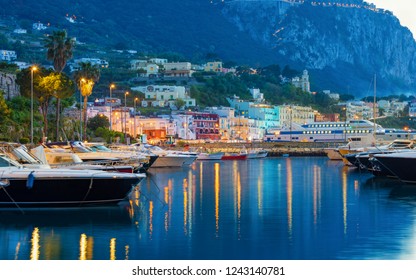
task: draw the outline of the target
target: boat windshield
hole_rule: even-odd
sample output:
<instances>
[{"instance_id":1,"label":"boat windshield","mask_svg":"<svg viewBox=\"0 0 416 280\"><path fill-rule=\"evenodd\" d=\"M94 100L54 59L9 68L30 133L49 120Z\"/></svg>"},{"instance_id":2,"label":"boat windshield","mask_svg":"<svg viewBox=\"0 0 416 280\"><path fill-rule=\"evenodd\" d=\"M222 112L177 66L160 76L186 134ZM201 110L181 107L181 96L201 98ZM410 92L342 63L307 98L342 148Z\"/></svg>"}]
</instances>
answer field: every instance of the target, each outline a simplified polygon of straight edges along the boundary
<instances>
[{"instance_id":1,"label":"boat windshield","mask_svg":"<svg viewBox=\"0 0 416 280\"><path fill-rule=\"evenodd\" d=\"M92 151L96 151L96 152L100 151L107 152L111 152L112 150L108 148L103 145L94 145L89 147Z\"/></svg>"},{"instance_id":2,"label":"boat windshield","mask_svg":"<svg viewBox=\"0 0 416 280\"><path fill-rule=\"evenodd\" d=\"M74 146L72 147L74 152L79 153L87 153L92 152L92 150L87 148L88 147L80 146Z\"/></svg>"},{"instance_id":3,"label":"boat windshield","mask_svg":"<svg viewBox=\"0 0 416 280\"><path fill-rule=\"evenodd\" d=\"M21 166L18 162L14 160L3 154L0 154L0 167L7 167L14 166L18 167Z\"/></svg>"}]
</instances>

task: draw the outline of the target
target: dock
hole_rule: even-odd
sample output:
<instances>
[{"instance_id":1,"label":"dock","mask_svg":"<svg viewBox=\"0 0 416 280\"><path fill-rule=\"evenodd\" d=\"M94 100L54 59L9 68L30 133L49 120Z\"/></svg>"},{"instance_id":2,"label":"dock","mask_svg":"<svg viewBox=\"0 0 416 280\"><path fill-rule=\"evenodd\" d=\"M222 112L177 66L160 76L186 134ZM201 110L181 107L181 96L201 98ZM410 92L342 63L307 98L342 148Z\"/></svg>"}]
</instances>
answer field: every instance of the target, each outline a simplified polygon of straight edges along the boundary
<instances>
[{"instance_id":1,"label":"dock","mask_svg":"<svg viewBox=\"0 0 416 280\"><path fill-rule=\"evenodd\" d=\"M327 148L337 147L345 143L306 142L239 142L235 143L214 142L210 143L185 143L189 146L189 150L206 150L210 152L238 153L243 150L258 149L266 150L269 157L279 157L284 155L295 156L326 156L324 149ZM172 147L173 149L180 150L185 147L182 145L177 145L176 147Z\"/></svg>"}]
</instances>

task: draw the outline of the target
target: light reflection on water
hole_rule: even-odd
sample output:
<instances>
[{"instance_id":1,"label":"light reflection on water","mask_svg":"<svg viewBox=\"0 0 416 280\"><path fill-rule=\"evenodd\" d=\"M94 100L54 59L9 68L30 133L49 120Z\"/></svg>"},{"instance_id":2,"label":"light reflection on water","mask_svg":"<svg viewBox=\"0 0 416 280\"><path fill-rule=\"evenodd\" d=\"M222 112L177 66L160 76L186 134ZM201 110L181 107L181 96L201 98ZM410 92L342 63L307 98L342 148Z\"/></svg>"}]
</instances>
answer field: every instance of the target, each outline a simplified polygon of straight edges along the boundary
<instances>
[{"instance_id":1,"label":"light reflection on water","mask_svg":"<svg viewBox=\"0 0 416 280\"><path fill-rule=\"evenodd\" d=\"M92 208L25 210L25 215L18 211L0 210L0 259L72 259L77 260L172 259L416 259L414 250L416 243L415 209L416 205L416 186L406 186L393 179L377 178L368 173L360 172L324 158L311 158L270 158L258 160L214 162L205 161L195 162L190 168L176 169L158 169L151 172L148 177L132 195L129 201L117 206Z\"/></svg>"}]
</instances>

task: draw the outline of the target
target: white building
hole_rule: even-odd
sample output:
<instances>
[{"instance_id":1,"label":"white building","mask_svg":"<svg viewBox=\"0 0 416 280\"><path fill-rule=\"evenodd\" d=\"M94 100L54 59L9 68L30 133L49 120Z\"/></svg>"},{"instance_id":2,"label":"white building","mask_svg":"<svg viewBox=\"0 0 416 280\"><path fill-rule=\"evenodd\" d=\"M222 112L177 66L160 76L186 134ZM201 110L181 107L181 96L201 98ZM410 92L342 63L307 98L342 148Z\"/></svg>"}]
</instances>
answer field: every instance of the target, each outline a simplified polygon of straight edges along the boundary
<instances>
[{"instance_id":1,"label":"white building","mask_svg":"<svg viewBox=\"0 0 416 280\"><path fill-rule=\"evenodd\" d=\"M409 117L416 117L416 100L415 100L411 102L410 101L409 108Z\"/></svg>"},{"instance_id":2,"label":"white building","mask_svg":"<svg viewBox=\"0 0 416 280\"><path fill-rule=\"evenodd\" d=\"M97 58L81 58L79 59L75 59L72 64L71 62L69 65L70 69L71 72L79 70L80 68L81 63L91 63L92 66L97 66L101 68L107 68L109 67L109 63L105 60Z\"/></svg>"},{"instance_id":3,"label":"white building","mask_svg":"<svg viewBox=\"0 0 416 280\"><path fill-rule=\"evenodd\" d=\"M314 122L315 118L315 112L311 107L307 107L294 105L280 105L279 108L279 114L280 124L285 126L289 126L292 123L302 124Z\"/></svg>"},{"instance_id":4,"label":"white building","mask_svg":"<svg viewBox=\"0 0 416 280\"><path fill-rule=\"evenodd\" d=\"M260 92L260 89L256 88L256 89L254 88L249 90L251 91L250 92L253 98L254 99L258 102L264 102L264 94Z\"/></svg>"},{"instance_id":5,"label":"white building","mask_svg":"<svg viewBox=\"0 0 416 280\"><path fill-rule=\"evenodd\" d=\"M329 96L331 99L338 100L340 99L340 95L337 93L331 93L330 90L324 90L323 93Z\"/></svg>"},{"instance_id":6,"label":"white building","mask_svg":"<svg viewBox=\"0 0 416 280\"><path fill-rule=\"evenodd\" d=\"M219 117L219 130L221 137L221 139L225 139L227 140L231 138L231 133L232 119L234 118L235 114L235 109L230 107L209 107L204 110L207 112L217 114Z\"/></svg>"},{"instance_id":7,"label":"white building","mask_svg":"<svg viewBox=\"0 0 416 280\"><path fill-rule=\"evenodd\" d=\"M149 77L156 77L158 75L159 71L159 66L157 64L153 63L148 63L146 66L146 76Z\"/></svg>"},{"instance_id":8,"label":"white building","mask_svg":"<svg viewBox=\"0 0 416 280\"><path fill-rule=\"evenodd\" d=\"M138 70L140 69L145 70L147 65L147 60L131 60L130 63L130 69L133 70Z\"/></svg>"},{"instance_id":9,"label":"white building","mask_svg":"<svg viewBox=\"0 0 416 280\"><path fill-rule=\"evenodd\" d=\"M13 61L13 64L18 65L16 66L20 69L18 70L21 70L31 67L31 64L27 63L28 62L17 61Z\"/></svg>"},{"instance_id":10,"label":"white building","mask_svg":"<svg viewBox=\"0 0 416 280\"><path fill-rule=\"evenodd\" d=\"M148 60L150 61L149 62L161 65L166 65L164 64L168 63L168 60L163 58L152 58Z\"/></svg>"},{"instance_id":11,"label":"white building","mask_svg":"<svg viewBox=\"0 0 416 280\"><path fill-rule=\"evenodd\" d=\"M37 22L39 23L33 23L32 27L34 30L38 30L39 31L47 29L47 28L43 23Z\"/></svg>"},{"instance_id":12,"label":"white building","mask_svg":"<svg viewBox=\"0 0 416 280\"><path fill-rule=\"evenodd\" d=\"M364 120L373 119L374 117L374 112L375 110L376 116L380 115L378 113L378 107L377 103L374 109L373 103L368 103L361 101L354 101L352 102L348 102L346 108L347 108L347 112L346 112L348 121L349 120L356 119L366 119Z\"/></svg>"},{"instance_id":13,"label":"white building","mask_svg":"<svg viewBox=\"0 0 416 280\"><path fill-rule=\"evenodd\" d=\"M18 28L13 31L13 32L17 34L26 34L27 32L27 30L26 29Z\"/></svg>"},{"instance_id":14,"label":"white building","mask_svg":"<svg viewBox=\"0 0 416 280\"><path fill-rule=\"evenodd\" d=\"M155 107L174 106L175 100L181 99L185 102L185 107L192 107L196 105L195 99L189 97L189 94L186 92L185 87L181 86L154 85L148 85L150 86L145 86L133 87L132 90L139 91L145 95L145 99L140 103L144 107L152 106Z\"/></svg>"},{"instance_id":15,"label":"white building","mask_svg":"<svg viewBox=\"0 0 416 280\"><path fill-rule=\"evenodd\" d=\"M292 78L292 84L296 87L300 88L304 91L309 93L311 92L310 89L309 75L307 70L304 70L303 73L304 74L300 77L296 77Z\"/></svg>"},{"instance_id":16,"label":"white building","mask_svg":"<svg viewBox=\"0 0 416 280\"><path fill-rule=\"evenodd\" d=\"M11 61L17 59L17 56L15 51L7 50L0 50L0 60L5 61Z\"/></svg>"},{"instance_id":17,"label":"white building","mask_svg":"<svg viewBox=\"0 0 416 280\"><path fill-rule=\"evenodd\" d=\"M182 70L186 70L190 71L192 68L192 67L191 63L187 62L170 62L168 63L164 63L164 67L165 71Z\"/></svg>"}]
</instances>

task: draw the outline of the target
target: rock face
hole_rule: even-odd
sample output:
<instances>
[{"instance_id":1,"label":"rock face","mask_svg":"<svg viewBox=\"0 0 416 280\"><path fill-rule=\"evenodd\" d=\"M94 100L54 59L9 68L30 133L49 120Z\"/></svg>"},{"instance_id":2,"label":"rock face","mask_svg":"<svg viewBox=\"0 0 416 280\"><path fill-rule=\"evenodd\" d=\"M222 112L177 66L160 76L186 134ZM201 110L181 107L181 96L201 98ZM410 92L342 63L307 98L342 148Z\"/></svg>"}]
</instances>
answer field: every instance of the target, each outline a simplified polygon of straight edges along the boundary
<instances>
[{"instance_id":1,"label":"rock face","mask_svg":"<svg viewBox=\"0 0 416 280\"><path fill-rule=\"evenodd\" d=\"M374 6L360 0L337 0L331 1L313 0L181 0L180 2L168 0L137 1L123 0L115 1L105 0L71 1L72 5L67 6L67 0L56 0L52 2L45 0L30 1L16 0L0 0L0 4L9 7L2 16L13 18L14 22L49 22L56 28L67 29L70 35L77 37L80 41L100 46L106 49L120 48L137 50L143 53L165 53L174 52L182 54L189 60L205 61L212 54L217 55L224 61L233 61L241 65L249 65L253 67L278 64L282 67L289 65L292 69L309 71L312 91L328 89L334 92L345 93L361 96L372 94L372 80L376 73L378 94L414 93L416 86L416 43L410 31L401 26L397 18L390 12L378 9ZM76 23L71 23L65 19L64 14L76 15Z\"/></svg>"},{"instance_id":2,"label":"rock face","mask_svg":"<svg viewBox=\"0 0 416 280\"><path fill-rule=\"evenodd\" d=\"M317 1L290 1L233 1L224 3L222 11L225 17L242 31L247 32L252 38L277 52L285 63L291 63L307 69L320 81L323 88L327 85L346 93L349 88L357 95L365 95L372 78L377 73L381 93L389 94L410 90L416 84L415 67L416 42L408 29L401 26L398 20L391 12L378 9L362 1L333 1L339 3L330 5ZM325 83L322 75L332 79L331 83Z\"/></svg>"}]
</instances>

